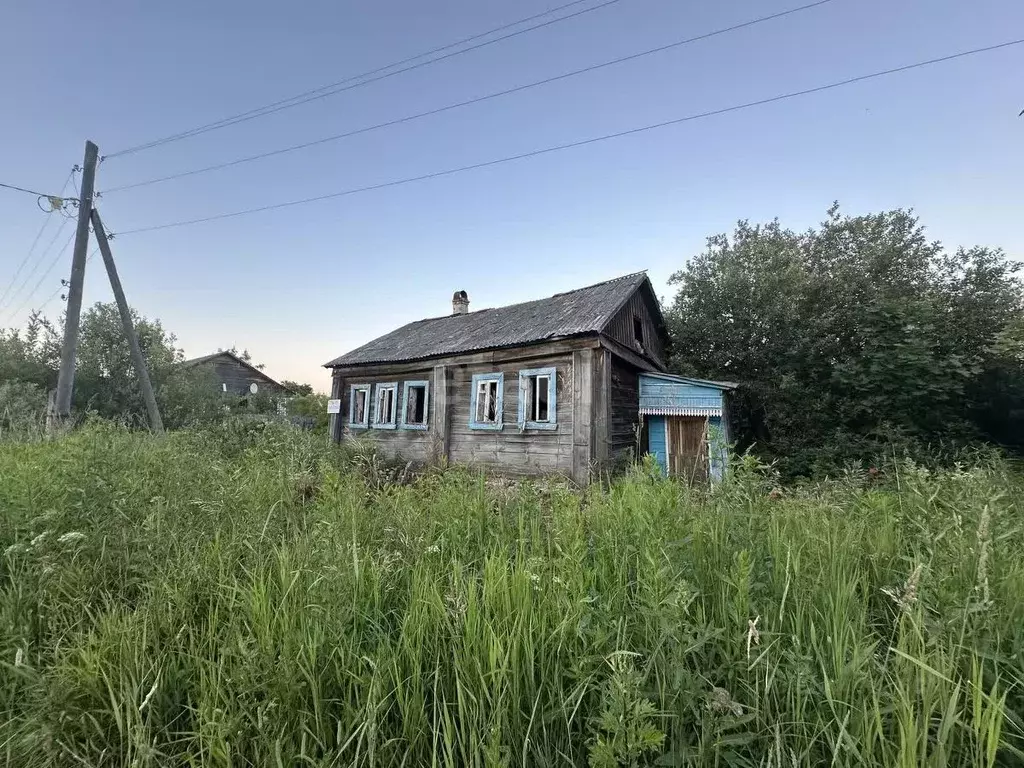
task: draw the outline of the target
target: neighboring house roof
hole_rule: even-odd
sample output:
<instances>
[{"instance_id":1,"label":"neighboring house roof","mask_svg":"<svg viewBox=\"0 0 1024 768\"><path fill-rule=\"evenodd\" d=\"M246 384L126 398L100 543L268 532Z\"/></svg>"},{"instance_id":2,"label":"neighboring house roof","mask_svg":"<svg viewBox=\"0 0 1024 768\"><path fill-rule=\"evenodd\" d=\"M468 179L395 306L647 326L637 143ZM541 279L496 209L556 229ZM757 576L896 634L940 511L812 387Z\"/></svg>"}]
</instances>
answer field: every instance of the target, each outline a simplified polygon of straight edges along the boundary
<instances>
[{"instance_id":1,"label":"neighboring house roof","mask_svg":"<svg viewBox=\"0 0 1024 768\"><path fill-rule=\"evenodd\" d=\"M288 392L293 392L290 388L273 379L261 370L239 357L239 356L228 351L221 351L211 354L186 360L181 362L180 366L188 368L211 362L218 358L228 358L251 371L255 375L280 388Z\"/></svg>"},{"instance_id":2,"label":"neighboring house roof","mask_svg":"<svg viewBox=\"0 0 1024 768\"><path fill-rule=\"evenodd\" d=\"M653 290L645 273L641 272L529 302L412 322L372 341L325 364L327 368L378 363L393 363L493 349L519 346L562 338L600 333L639 287L646 283L653 297ZM663 322L657 307L658 322Z\"/></svg>"}]
</instances>

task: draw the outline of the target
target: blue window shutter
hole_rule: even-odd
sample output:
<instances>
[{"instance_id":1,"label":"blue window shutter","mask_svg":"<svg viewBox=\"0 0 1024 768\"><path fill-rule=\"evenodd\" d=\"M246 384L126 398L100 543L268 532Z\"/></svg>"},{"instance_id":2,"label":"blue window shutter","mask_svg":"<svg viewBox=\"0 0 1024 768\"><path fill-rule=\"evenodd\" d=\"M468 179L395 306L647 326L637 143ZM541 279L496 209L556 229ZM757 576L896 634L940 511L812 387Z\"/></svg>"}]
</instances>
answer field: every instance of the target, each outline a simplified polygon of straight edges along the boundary
<instances>
[{"instance_id":1,"label":"blue window shutter","mask_svg":"<svg viewBox=\"0 0 1024 768\"><path fill-rule=\"evenodd\" d=\"M469 425L472 429L476 419L478 396L478 383L476 378L474 375L471 385L471 396L469 420Z\"/></svg>"},{"instance_id":2,"label":"blue window shutter","mask_svg":"<svg viewBox=\"0 0 1024 768\"><path fill-rule=\"evenodd\" d=\"M500 430L503 423L503 408L504 386L503 374L498 378L497 387L497 398L496 409L497 425Z\"/></svg>"},{"instance_id":3,"label":"blue window shutter","mask_svg":"<svg viewBox=\"0 0 1024 768\"><path fill-rule=\"evenodd\" d=\"M524 430L526 425L526 414L527 388L528 378L521 373L519 377L519 389L517 415L517 425L520 431Z\"/></svg>"},{"instance_id":4,"label":"blue window shutter","mask_svg":"<svg viewBox=\"0 0 1024 768\"><path fill-rule=\"evenodd\" d=\"M557 371L553 368L549 380L549 395L548 399L549 421L553 424L557 424Z\"/></svg>"}]
</instances>

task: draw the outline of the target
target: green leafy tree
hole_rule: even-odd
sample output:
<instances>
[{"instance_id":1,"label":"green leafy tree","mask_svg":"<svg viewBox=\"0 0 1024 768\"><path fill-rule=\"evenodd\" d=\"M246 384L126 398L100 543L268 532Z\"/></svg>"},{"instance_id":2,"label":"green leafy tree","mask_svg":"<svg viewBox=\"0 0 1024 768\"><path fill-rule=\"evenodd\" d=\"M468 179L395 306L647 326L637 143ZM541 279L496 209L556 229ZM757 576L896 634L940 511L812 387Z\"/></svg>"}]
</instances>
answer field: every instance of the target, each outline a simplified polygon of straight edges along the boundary
<instances>
[{"instance_id":1,"label":"green leafy tree","mask_svg":"<svg viewBox=\"0 0 1024 768\"><path fill-rule=\"evenodd\" d=\"M296 395L300 395L304 396L313 394L313 388L311 385L288 380L282 380L282 385L293 391Z\"/></svg>"},{"instance_id":2,"label":"green leafy tree","mask_svg":"<svg viewBox=\"0 0 1024 768\"><path fill-rule=\"evenodd\" d=\"M678 291L666 315L673 341L672 366L679 372L734 380L742 385L734 400L741 448L754 444L762 455L779 459L788 474L808 474L837 467L850 459L870 459L896 442L902 450L939 445L962 445L981 437L1010 445L1009 435L1021 433L1021 359L1014 356L1014 331L1023 315L1015 264L1000 251L980 247L947 252L940 243L928 241L916 216L901 210L863 216L842 216L835 205L819 227L799 234L775 222L763 226L740 222L732 236L709 237L707 249L671 278ZM1016 426L1007 423L1007 414L1016 413Z\"/></svg>"},{"instance_id":3,"label":"green leafy tree","mask_svg":"<svg viewBox=\"0 0 1024 768\"><path fill-rule=\"evenodd\" d=\"M266 365L262 363L258 364L254 363L252 356L248 349L244 349L240 351L234 345L232 347L226 350L217 350L220 351L229 352L245 362L260 370L265 370Z\"/></svg>"},{"instance_id":4,"label":"green leafy tree","mask_svg":"<svg viewBox=\"0 0 1024 768\"><path fill-rule=\"evenodd\" d=\"M0 329L0 381L18 381L29 382L46 390L56 386L56 374L59 367L60 351L60 335L50 322L39 313L33 312L24 331L13 329L8 330Z\"/></svg>"},{"instance_id":5,"label":"green leafy tree","mask_svg":"<svg viewBox=\"0 0 1024 768\"><path fill-rule=\"evenodd\" d=\"M97 303L82 313L77 353L73 408L78 412L92 411L104 417L120 419L139 424L147 423L144 402L116 305L112 303ZM178 364L185 358L174 335L166 332L159 320L150 320L133 311L132 317L165 424L170 428L207 422L220 417L223 407L216 385L204 371L182 369ZM57 325L35 312L24 331L0 331L0 382L13 381L27 382L45 392L56 386L60 358L62 321Z\"/></svg>"},{"instance_id":6,"label":"green leafy tree","mask_svg":"<svg viewBox=\"0 0 1024 768\"><path fill-rule=\"evenodd\" d=\"M96 303L82 314L78 349L74 402L78 409L96 411L102 416L114 418L144 417L145 408L138 379L116 305L112 303ZM176 345L175 336L166 332L158 320L149 320L132 311L132 319L155 389L159 390L185 356Z\"/></svg>"}]
</instances>

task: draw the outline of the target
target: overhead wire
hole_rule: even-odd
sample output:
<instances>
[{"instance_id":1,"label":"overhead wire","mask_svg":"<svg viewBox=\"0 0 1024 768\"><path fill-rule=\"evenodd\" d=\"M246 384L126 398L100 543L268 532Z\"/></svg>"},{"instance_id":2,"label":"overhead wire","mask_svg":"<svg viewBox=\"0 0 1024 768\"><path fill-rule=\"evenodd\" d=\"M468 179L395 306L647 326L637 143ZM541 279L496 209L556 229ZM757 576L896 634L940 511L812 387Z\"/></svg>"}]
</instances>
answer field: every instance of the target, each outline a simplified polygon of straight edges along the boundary
<instances>
[{"instance_id":1,"label":"overhead wire","mask_svg":"<svg viewBox=\"0 0 1024 768\"><path fill-rule=\"evenodd\" d=\"M50 303L65 286L62 284L55 289L44 301L40 303L36 309L41 310ZM99 247L98 246L93 249L93 251L87 256L86 263L89 263L92 259L99 251Z\"/></svg>"},{"instance_id":2,"label":"overhead wire","mask_svg":"<svg viewBox=\"0 0 1024 768\"><path fill-rule=\"evenodd\" d=\"M461 55L598 10L623 1L619 0L605 0L596 5L464 48L389 72L384 71L401 65L497 32L590 0L575 0L562 6L465 39L358 75L350 76L331 84L245 112L159 139L133 146L105 155L103 159L111 159L149 149L248 121L379 81Z\"/></svg>"},{"instance_id":3,"label":"overhead wire","mask_svg":"<svg viewBox=\"0 0 1024 768\"><path fill-rule=\"evenodd\" d=\"M57 197L46 193L40 192L11 184L0 182L0 187L29 194L38 197L36 198L41 198Z\"/></svg>"},{"instance_id":4,"label":"overhead wire","mask_svg":"<svg viewBox=\"0 0 1024 768\"><path fill-rule=\"evenodd\" d=\"M104 193L109 194L224 169L259 160L321 145L380 129L405 123L509 95L663 52L815 8L830 3L835 0L817 0L804 5L656 47L503 90L448 105L314 140L248 156L230 161L155 178L105 189Z\"/></svg>"},{"instance_id":5,"label":"overhead wire","mask_svg":"<svg viewBox=\"0 0 1024 768\"><path fill-rule=\"evenodd\" d=\"M689 115L682 117L503 157L415 176L285 202L270 204L198 218L148 226L122 231L120 236L180 227L290 207L422 181L502 164L642 133L666 127L779 102L846 86L857 83L1022 44L1024 38L960 52L849 78L814 87L789 92L757 100Z\"/></svg>"},{"instance_id":6,"label":"overhead wire","mask_svg":"<svg viewBox=\"0 0 1024 768\"><path fill-rule=\"evenodd\" d=\"M2 309L5 301L25 266L31 258L34 251L41 238L43 233L52 219L47 215L32 242L25 256L19 264L14 273L0 297L0 309ZM63 195L72 179L75 172L76 165L69 173L65 181L61 190L61 195ZM50 213L55 212L51 210Z\"/></svg>"},{"instance_id":7,"label":"overhead wire","mask_svg":"<svg viewBox=\"0 0 1024 768\"><path fill-rule=\"evenodd\" d=\"M9 320L15 317L28 305L32 298L38 291L46 279L65 255L68 248L77 233L73 231L64 244L58 251L56 255L31 291L28 293L18 308L7 314L7 319ZM68 221L66 218L58 232L62 230Z\"/></svg>"},{"instance_id":8,"label":"overhead wire","mask_svg":"<svg viewBox=\"0 0 1024 768\"><path fill-rule=\"evenodd\" d=\"M29 261L34 245L27 256L23 260L4 293L7 303L5 307L0 301L0 312L10 307L37 271L39 265L52 250L53 246L68 223L68 218L62 216L62 221L47 244L39 254L34 265L26 273L19 284L17 279L23 268ZM75 166L66 180L61 195L67 188L68 184L73 181L77 166ZM44 225L49 222L49 217ZM74 183L77 189L77 182Z\"/></svg>"}]
</instances>

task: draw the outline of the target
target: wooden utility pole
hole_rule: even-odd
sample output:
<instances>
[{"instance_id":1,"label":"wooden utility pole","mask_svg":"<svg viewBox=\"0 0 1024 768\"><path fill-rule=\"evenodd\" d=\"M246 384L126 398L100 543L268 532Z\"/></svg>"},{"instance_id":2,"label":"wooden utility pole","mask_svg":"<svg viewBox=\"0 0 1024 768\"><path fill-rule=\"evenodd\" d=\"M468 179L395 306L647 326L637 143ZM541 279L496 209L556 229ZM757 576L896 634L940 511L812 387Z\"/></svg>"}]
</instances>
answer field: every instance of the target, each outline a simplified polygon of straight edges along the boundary
<instances>
[{"instance_id":1,"label":"wooden utility pole","mask_svg":"<svg viewBox=\"0 0 1024 768\"><path fill-rule=\"evenodd\" d=\"M94 188L95 175L98 156L98 146L90 141L86 142L78 211L77 228L74 247L61 359L55 401L56 420L65 419L70 413L75 372L76 358L84 280Z\"/></svg>"},{"instance_id":2,"label":"wooden utility pole","mask_svg":"<svg viewBox=\"0 0 1024 768\"><path fill-rule=\"evenodd\" d=\"M163 433L163 425L148 372L148 368L131 318L130 311L116 268L110 247L108 238L97 210L93 207L90 217L97 240L110 281L118 308L124 331L129 344L133 365L140 383L148 414L151 430L155 433Z\"/></svg>"}]
</instances>

